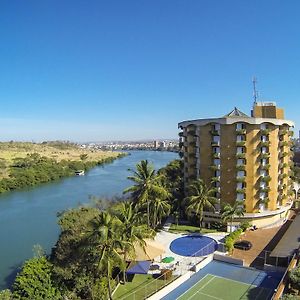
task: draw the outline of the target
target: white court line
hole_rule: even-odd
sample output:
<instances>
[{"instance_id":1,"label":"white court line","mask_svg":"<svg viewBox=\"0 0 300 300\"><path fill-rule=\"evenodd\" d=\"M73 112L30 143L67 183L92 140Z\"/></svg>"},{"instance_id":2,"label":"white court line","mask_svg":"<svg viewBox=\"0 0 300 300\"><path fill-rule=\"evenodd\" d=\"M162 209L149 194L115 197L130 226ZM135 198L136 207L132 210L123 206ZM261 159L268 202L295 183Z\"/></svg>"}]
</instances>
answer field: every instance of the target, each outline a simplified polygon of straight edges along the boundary
<instances>
[{"instance_id":1,"label":"white court line","mask_svg":"<svg viewBox=\"0 0 300 300\"><path fill-rule=\"evenodd\" d=\"M205 288L203 287L206 287L215 277L214 276L207 282L198 290L191 296L186 300L188 300L192 299L195 295L203 289Z\"/></svg>"},{"instance_id":2,"label":"white court line","mask_svg":"<svg viewBox=\"0 0 300 300\"><path fill-rule=\"evenodd\" d=\"M204 295L205 296L209 296L207 297L213 298L218 300L222 300L224 299L220 298L207 294L202 292L197 292L200 294Z\"/></svg>"},{"instance_id":3,"label":"white court line","mask_svg":"<svg viewBox=\"0 0 300 300\"><path fill-rule=\"evenodd\" d=\"M239 281L224 277L215 275L212 276L222 279L225 279L226 280L235 282L249 286L257 287L259 286L249 283L247 283Z\"/></svg>"},{"instance_id":4,"label":"white court line","mask_svg":"<svg viewBox=\"0 0 300 300\"><path fill-rule=\"evenodd\" d=\"M214 276L210 274L206 274L202 279L201 277L201 280L196 283L187 290L176 299L179 299L185 294L199 283L205 278L208 276Z\"/></svg>"}]
</instances>

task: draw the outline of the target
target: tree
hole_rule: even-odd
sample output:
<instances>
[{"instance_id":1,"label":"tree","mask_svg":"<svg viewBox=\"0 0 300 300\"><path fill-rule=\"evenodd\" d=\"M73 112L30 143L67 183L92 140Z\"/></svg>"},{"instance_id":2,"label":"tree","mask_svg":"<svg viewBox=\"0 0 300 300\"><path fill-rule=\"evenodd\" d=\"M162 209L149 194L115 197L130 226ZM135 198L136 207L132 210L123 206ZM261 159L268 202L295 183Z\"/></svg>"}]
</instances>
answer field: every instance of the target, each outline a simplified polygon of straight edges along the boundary
<instances>
[{"instance_id":1,"label":"tree","mask_svg":"<svg viewBox=\"0 0 300 300\"><path fill-rule=\"evenodd\" d=\"M13 300L12 296L12 292L8 289L5 289L5 290L0 291L0 300Z\"/></svg>"},{"instance_id":2,"label":"tree","mask_svg":"<svg viewBox=\"0 0 300 300\"><path fill-rule=\"evenodd\" d=\"M152 224L154 228L156 225L161 223L162 219L170 213L171 207L170 203L165 199L159 198L160 197L155 197L151 202L150 214L152 215Z\"/></svg>"},{"instance_id":3,"label":"tree","mask_svg":"<svg viewBox=\"0 0 300 300\"><path fill-rule=\"evenodd\" d=\"M229 205L231 204L226 204L223 210L222 216L222 220L226 223L229 219L231 224L230 229L230 233L232 230L232 226L234 217L240 217L244 215L244 206L239 202L235 202L233 206Z\"/></svg>"},{"instance_id":4,"label":"tree","mask_svg":"<svg viewBox=\"0 0 300 300\"><path fill-rule=\"evenodd\" d=\"M200 179L199 179L191 183L188 189L189 196L185 198L186 206L186 211L188 215L192 213L193 212L197 215L199 216L199 227L201 230L203 218L203 213L204 209L210 209L215 210L214 206L216 202L216 198L213 195L215 191L212 189L206 186L204 182Z\"/></svg>"},{"instance_id":5,"label":"tree","mask_svg":"<svg viewBox=\"0 0 300 300\"><path fill-rule=\"evenodd\" d=\"M148 227L143 224L138 223L140 219L138 215L140 213L136 211L133 206L133 203L127 201L120 204L115 212L116 216L121 223L120 232L120 238L127 243L123 243L124 247L124 257L125 263L128 258L128 253L132 257L134 257L134 244L137 243L144 247L145 243L144 239L155 236L155 232ZM125 272L125 268L123 271L123 277L125 281L126 279Z\"/></svg>"},{"instance_id":6,"label":"tree","mask_svg":"<svg viewBox=\"0 0 300 300\"><path fill-rule=\"evenodd\" d=\"M122 223L108 212L101 212L100 215L91 221L92 228L90 234L88 238L89 244L87 248L89 255L90 255L95 267L95 272L97 272L98 276L105 275L107 279L108 287L109 298L112 299L112 291L111 286L112 272L115 266L122 270L125 267L124 258L121 253L126 247L126 242L122 241L121 233L120 231Z\"/></svg>"},{"instance_id":7,"label":"tree","mask_svg":"<svg viewBox=\"0 0 300 300\"><path fill-rule=\"evenodd\" d=\"M42 300L46 299L57 300L62 298L60 293L58 289L54 286L51 276L52 276L52 265L45 256L33 258L25 262L20 273L17 276L13 285L13 298L22 300L29 299Z\"/></svg>"},{"instance_id":8,"label":"tree","mask_svg":"<svg viewBox=\"0 0 300 300\"><path fill-rule=\"evenodd\" d=\"M88 154L81 154L80 157L81 160L84 161L88 158Z\"/></svg>"},{"instance_id":9,"label":"tree","mask_svg":"<svg viewBox=\"0 0 300 300\"><path fill-rule=\"evenodd\" d=\"M132 193L132 198L135 205L140 206L146 203L147 205L147 222L150 227L150 201L156 197L160 197L164 199L168 197L169 193L165 187L161 185L161 175L157 175L152 165L150 165L147 160L143 160L136 165L136 171L132 171L133 175L128 177L128 179L134 182L134 185L124 190L124 194L129 192Z\"/></svg>"},{"instance_id":10,"label":"tree","mask_svg":"<svg viewBox=\"0 0 300 300\"><path fill-rule=\"evenodd\" d=\"M101 299L94 296L93 290L98 289L100 293L104 294L107 299L107 280L105 285L98 286L97 281L99 277L94 271L94 265L89 252L83 251L89 247L87 239L91 231L92 226L91 221L99 216L99 210L91 207L80 207L75 209L65 211L64 213L59 214L59 224L61 229L61 233L55 246L52 250L51 261L53 264L53 271L55 280L60 287L64 287L64 294L69 299L92 299Z\"/></svg>"},{"instance_id":11,"label":"tree","mask_svg":"<svg viewBox=\"0 0 300 300\"><path fill-rule=\"evenodd\" d=\"M295 289L300 290L300 266L297 267L293 269L289 272L289 276L291 284L291 286Z\"/></svg>"}]
</instances>

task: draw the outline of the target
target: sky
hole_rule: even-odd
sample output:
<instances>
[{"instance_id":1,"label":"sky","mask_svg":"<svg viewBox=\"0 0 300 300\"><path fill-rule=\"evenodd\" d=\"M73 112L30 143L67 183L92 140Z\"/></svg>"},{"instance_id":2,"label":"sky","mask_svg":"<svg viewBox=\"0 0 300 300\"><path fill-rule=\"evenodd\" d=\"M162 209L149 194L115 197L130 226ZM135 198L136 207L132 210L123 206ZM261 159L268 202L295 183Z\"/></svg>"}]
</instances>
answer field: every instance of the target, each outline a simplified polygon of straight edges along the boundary
<instances>
[{"instance_id":1,"label":"sky","mask_svg":"<svg viewBox=\"0 0 300 300\"><path fill-rule=\"evenodd\" d=\"M278 106L285 109L286 118L295 122L298 132L300 121L300 19L300 0L285 1L249 0L111 0L107 1L93 0L0 0L0 140L31 140L35 141L54 140L89 141L158 139L177 138L178 134L177 123L184 120L211 117L220 117L232 110L234 106L249 114L253 103L252 76L256 75L260 101L276 101Z\"/></svg>"}]
</instances>

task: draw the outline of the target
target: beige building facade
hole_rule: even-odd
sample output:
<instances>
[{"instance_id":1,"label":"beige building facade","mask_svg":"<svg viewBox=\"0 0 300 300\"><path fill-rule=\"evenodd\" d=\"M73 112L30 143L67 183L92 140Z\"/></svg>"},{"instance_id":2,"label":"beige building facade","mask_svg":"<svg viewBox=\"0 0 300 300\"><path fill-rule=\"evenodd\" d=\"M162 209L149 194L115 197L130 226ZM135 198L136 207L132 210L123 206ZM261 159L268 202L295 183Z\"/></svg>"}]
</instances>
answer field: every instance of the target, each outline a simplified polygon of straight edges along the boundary
<instances>
[{"instance_id":1,"label":"beige building facade","mask_svg":"<svg viewBox=\"0 0 300 300\"><path fill-rule=\"evenodd\" d=\"M284 110L277 107L275 103L258 102L254 104L250 117L236 108L224 117L184 121L178 124L180 130L180 142L184 163L184 181L186 191L191 181L200 178L208 185L212 185L215 189L215 196L218 200L215 213L206 212L204 219L207 223L220 220L219 210L222 204L227 203L233 204L237 201L245 207L245 214L242 220L235 220L238 222L246 220L257 226L262 227L274 225L284 220L291 206L292 184L290 180L292 160L291 141L293 122L284 119Z\"/></svg>"}]
</instances>

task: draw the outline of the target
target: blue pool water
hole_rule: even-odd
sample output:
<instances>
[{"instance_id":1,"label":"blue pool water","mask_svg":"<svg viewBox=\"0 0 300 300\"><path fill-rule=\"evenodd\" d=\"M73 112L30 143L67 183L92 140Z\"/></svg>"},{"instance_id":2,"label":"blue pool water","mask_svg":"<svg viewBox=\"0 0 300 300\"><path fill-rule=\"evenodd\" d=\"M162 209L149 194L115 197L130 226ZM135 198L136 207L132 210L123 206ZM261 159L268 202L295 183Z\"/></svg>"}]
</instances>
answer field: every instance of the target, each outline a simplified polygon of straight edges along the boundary
<instances>
[{"instance_id":1,"label":"blue pool water","mask_svg":"<svg viewBox=\"0 0 300 300\"><path fill-rule=\"evenodd\" d=\"M199 236L192 235L179 238L173 241L170 246L170 250L175 253L179 255L186 256L204 256L212 253L217 250L218 246L217 242L213 239L208 237L203 236Z\"/></svg>"}]
</instances>

